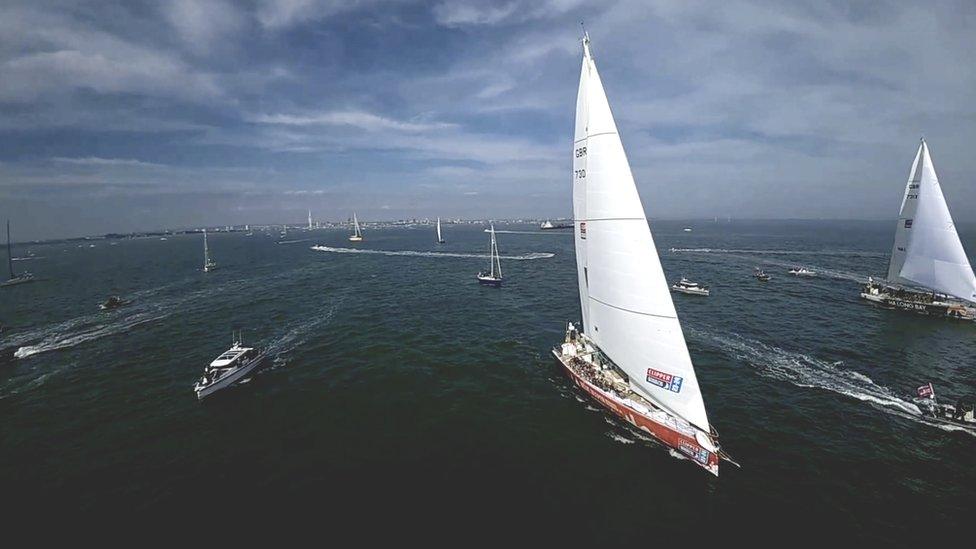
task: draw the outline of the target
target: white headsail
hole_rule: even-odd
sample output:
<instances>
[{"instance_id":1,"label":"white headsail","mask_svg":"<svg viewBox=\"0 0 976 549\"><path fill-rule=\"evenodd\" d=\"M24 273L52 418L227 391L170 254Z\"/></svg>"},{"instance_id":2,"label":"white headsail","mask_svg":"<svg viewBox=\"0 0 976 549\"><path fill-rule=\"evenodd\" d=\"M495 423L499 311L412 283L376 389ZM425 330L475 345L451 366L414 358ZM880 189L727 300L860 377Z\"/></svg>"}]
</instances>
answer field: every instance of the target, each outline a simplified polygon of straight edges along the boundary
<instances>
[{"instance_id":1,"label":"white headsail","mask_svg":"<svg viewBox=\"0 0 976 549\"><path fill-rule=\"evenodd\" d=\"M940 186L926 143L923 139L918 150L906 188L897 226L888 274L888 282L918 285L960 298L976 302L976 278L959 238Z\"/></svg>"},{"instance_id":2,"label":"white headsail","mask_svg":"<svg viewBox=\"0 0 976 549\"><path fill-rule=\"evenodd\" d=\"M626 372L635 391L708 433L709 424L694 369L635 183L594 60L590 55L588 36L584 41L583 61L577 105L573 179L576 250L584 331L616 365Z\"/></svg>"}]
</instances>

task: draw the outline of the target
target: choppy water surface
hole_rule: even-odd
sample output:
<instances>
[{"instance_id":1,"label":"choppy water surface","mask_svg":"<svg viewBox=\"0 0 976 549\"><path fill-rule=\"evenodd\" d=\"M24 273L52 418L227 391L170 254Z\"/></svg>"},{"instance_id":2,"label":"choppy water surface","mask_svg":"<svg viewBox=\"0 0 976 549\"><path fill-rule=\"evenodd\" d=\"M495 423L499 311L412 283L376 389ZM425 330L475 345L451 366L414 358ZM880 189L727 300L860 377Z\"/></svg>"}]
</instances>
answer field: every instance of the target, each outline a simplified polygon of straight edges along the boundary
<instances>
[{"instance_id":1,"label":"choppy water surface","mask_svg":"<svg viewBox=\"0 0 976 549\"><path fill-rule=\"evenodd\" d=\"M433 228L376 229L354 246L340 230L300 233L283 246L267 235L211 234L210 243L221 270L201 273L202 240L197 236L107 242L37 245L27 266L45 281L0 291L0 321L9 326L0 347L16 349L15 358L0 367L0 486L21 511L49 514L114 511L184 518L247 507L265 515L311 513L330 532L371 536L395 532L478 539L617 542L654 539L655 535L754 539L783 532L905 545L962 529L976 502L976 436L925 422L907 396L915 386L931 380L941 395L976 394L973 325L877 309L858 300L858 284L885 271L892 224L849 222L695 222L691 234L680 231L687 223L651 223L667 274L711 284L712 297L674 296L712 421L741 470L726 466L717 480L613 420L574 391L551 359L548 348L560 341L565 321L579 317L571 236L565 231L536 232L530 225L505 225L498 230L506 287L480 288L473 277L483 265L488 236L478 227L445 225L446 246L433 244ZM232 327L243 327L250 342L271 347L275 360L245 383L198 404L190 387L205 365L229 345ZM98 312L97 304L113 293L134 301L113 312ZM821 272L815 279L795 279L784 272L796 263ZM767 285L750 278L756 265L775 276ZM973 250L976 235L964 231L963 240Z\"/></svg>"}]
</instances>

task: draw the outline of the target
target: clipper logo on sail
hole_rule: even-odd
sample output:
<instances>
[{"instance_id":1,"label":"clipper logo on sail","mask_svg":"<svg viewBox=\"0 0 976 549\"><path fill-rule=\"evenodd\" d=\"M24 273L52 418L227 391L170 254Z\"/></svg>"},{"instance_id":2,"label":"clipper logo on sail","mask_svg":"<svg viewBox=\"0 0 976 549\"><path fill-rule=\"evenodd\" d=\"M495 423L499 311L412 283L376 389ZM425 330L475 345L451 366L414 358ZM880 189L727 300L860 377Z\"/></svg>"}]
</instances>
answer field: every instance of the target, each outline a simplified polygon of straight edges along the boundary
<instances>
[{"instance_id":1,"label":"clipper logo on sail","mask_svg":"<svg viewBox=\"0 0 976 549\"><path fill-rule=\"evenodd\" d=\"M678 376L655 370L656 369L649 368L647 372L647 382L651 383L666 390L668 390L676 393L680 392L682 386L683 378Z\"/></svg>"}]
</instances>

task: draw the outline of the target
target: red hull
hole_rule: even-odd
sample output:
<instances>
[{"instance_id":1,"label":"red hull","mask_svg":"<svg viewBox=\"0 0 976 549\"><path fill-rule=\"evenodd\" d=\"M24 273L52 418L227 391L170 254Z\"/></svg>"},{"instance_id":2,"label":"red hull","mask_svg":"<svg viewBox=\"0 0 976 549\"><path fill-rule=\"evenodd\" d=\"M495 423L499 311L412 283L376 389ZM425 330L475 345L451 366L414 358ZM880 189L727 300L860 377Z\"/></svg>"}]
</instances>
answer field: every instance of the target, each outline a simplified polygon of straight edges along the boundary
<instances>
[{"instance_id":1,"label":"red hull","mask_svg":"<svg viewBox=\"0 0 976 549\"><path fill-rule=\"evenodd\" d=\"M563 362L557 355L556 357L568 377L579 387L595 400L620 418L637 428L651 435L669 447L674 449L714 475L718 476L719 457L717 453L707 450L696 440L694 436L683 433L654 419L648 417L639 411L610 398L600 389L596 387L580 376Z\"/></svg>"}]
</instances>

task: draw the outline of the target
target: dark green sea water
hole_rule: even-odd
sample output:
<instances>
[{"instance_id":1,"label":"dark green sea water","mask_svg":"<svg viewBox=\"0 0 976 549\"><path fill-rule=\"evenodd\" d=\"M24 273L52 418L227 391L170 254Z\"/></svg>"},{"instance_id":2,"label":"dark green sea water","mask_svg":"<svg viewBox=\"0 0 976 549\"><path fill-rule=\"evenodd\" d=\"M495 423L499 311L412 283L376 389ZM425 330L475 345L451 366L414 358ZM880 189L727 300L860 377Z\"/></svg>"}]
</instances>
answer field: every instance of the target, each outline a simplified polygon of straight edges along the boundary
<instances>
[{"instance_id":1,"label":"dark green sea water","mask_svg":"<svg viewBox=\"0 0 976 549\"><path fill-rule=\"evenodd\" d=\"M142 516L173 523L232 516L242 508L257 522L295 516L331 537L453 540L462 547L470 542L633 542L761 539L774 536L909 545L966 529L976 502L976 437L925 423L905 396L927 380L943 395L976 395L976 325L882 310L858 300L859 281L885 272L894 222L744 222L718 223L651 223L668 278L683 276L712 285L712 297L674 296L711 419L741 470L725 464L717 479L618 423L576 393L548 353L563 336L564 322L579 318L571 235L561 231L538 233L534 226L502 226L499 241L507 283L502 289L480 288L474 279L488 242L480 227L445 225L445 246L436 246L432 228L373 229L356 248L383 253L350 253L345 231L294 232L303 241L284 245L263 234L211 234L210 243L220 271L203 274L201 236L130 240L29 246L37 259L15 263L45 280L0 291L1 347L18 347L18 358L0 366L0 489L17 513L62 517L84 515ZM249 342L272 347L276 360L247 382L199 404L190 387L205 365L229 345L233 327L244 327ZM131 306L105 314L96 308L111 293L135 300ZM797 262L822 272L815 280L787 277L786 269ZM758 264L775 276L763 286L749 276ZM963 243L976 250L976 233L963 231Z\"/></svg>"}]
</instances>

